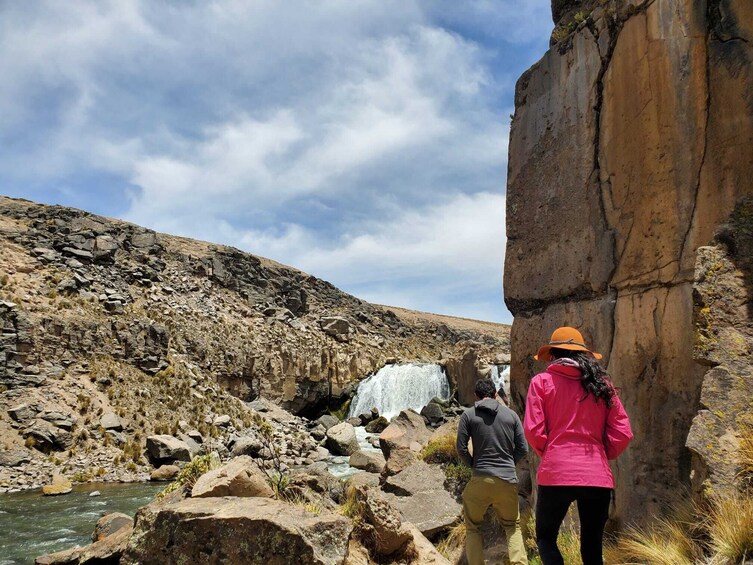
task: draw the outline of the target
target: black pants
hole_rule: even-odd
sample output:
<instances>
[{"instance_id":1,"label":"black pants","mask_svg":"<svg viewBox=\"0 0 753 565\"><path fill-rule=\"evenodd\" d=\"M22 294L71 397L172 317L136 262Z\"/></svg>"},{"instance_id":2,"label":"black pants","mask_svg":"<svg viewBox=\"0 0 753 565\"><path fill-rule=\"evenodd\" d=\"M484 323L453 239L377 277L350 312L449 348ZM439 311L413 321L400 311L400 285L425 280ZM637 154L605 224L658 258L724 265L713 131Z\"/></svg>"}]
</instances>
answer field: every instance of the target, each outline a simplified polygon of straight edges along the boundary
<instances>
[{"instance_id":1,"label":"black pants","mask_svg":"<svg viewBox=\"0 0 753 565\"><path fill-rule=\"evenodd\" d=\"M584 565L603 565L602 554L602 541L604 529L607 520L612 490L607 488L578 486L539 486L536 510L536 532L537 544L543 565L564 565L563 558L556 544L560 527L572 502L576 500L581 528L581 555Z\"/></svg>"}]
</instances>

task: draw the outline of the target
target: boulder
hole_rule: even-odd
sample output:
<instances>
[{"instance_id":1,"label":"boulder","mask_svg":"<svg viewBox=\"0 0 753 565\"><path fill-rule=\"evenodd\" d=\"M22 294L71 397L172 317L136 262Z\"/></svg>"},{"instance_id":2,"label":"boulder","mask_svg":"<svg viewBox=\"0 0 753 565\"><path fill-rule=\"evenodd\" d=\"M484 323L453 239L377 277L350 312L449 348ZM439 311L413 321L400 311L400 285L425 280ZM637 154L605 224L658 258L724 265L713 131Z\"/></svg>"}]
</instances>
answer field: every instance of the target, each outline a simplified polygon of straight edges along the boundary
<instances>
[{"instance_id":1,"label":"boulder","mask_svg":"<svg viewBox=\"0 0 753 565\"><path fill-rule=\"evenodd\" d=\"M337 455L350 455L359 449L359 445L356 436L354 427L346 422L342 422L327 430L327 446L330 451Z\"/></svg>"},{"instance_id":2,"label":"boulder","mask_svg":"<svg viewBox=\"0 0 753 565\"><path fill-rule=\"evenodd\" d=\"M397 474L419 461L418 457L418 453L410 449L404 448L392 450L391 455L386 464L382 472L383 475L390 476Z\"/></svg>"},{"instance_id":3,"label":"boulder","mask_svg":"<svg viewBox=\"0 0 753 565\"><path fill-rule=\"evenodd\" d=\"M364 519L373 529L370 540L376 553L383 556L388 556L395 553L406 545L412 538L410 531L402 525L402 521L400 515L381 494L376 488L367 490L362 490L359 494L364 503Z\"/></svg>"},{"instance_id":4,"label":"boulder","mask_svg":"<svg viewBox=\"0 0 753 565\"><path fill-rule=\"evenodd\" d=\"M133 519L129 516L125 514L117 512L114 512L103 515L97 522L91 537L93 543L113 534L123 528L127 528L132 529L133 525Z\"/></svg>"},{"instance_id":5,"label":"boulder","mask_svg":"<svg viewBox=\"0 0 753 565\"><path fill-rule=\"evenodd\" d=\"M100 426L107 430L111 430L119 432L123 430L123 425L119 416L112 412L107 412L102 415L100 422Z\"/></svg>"},{"instance_id":6,"label":"boulder","mask_svg":"<svg viewBox=\"0 0 753 565\"><path fill-rule=\"evenodd\" d=\"M186 444L188 447L191 458L199 454L201 450L201 445L188 435L183 433L178 434L178 439Z\"/></svg>"},{"instance_id":7,"label":"boulder","mask_svg":"<svg viewBox=\"0 0 753 565\"><path fill-rule=\"evenodd\" d=\"M132 526L126 526L119 529L112 534L90 545L83 547L76 547L66 550L42 556L36 558L35 565L91 565L114 564L119 563L122 555L130 538L132 531Z\"/></svg>"},{"instance_id":8,"label":"boulder","mask_svg":"<svg viewBox=\"0 0 753 565\"><path fill-rule=\"evenodd\" d=\"M213 421L213 425L219 427L228 427L231 423L231 417L228 415L221 415L216 417L215 417Z\"/></svg>"},{"instance_id":9,"label":"boulder","mask_svg":"<svg viewBox=\"0 0 753 565\"><path fill-rule=\"evenodd\" d=\"M403 521L413 523L424 536L430 537L455 523L461 518L462 507L444 488L417 493L411 496L399 496L389 493L384 494L386 500L400 512Z\"/></svg>"},{"instance_id":10,"label":"boulder","mask_svg":"<svg viewBox=\"0 0 753 565\"><path fill-rule=\"evenodd\" d=\"M365 430L370 433L380 433L389 426L390 422L384 416L380 416L370 422L365 426Z\"/></svg>"},{"instance_id":11,"label":"boulder","mask_svg":"<svg viewBox=\"0 0 753 565\"><path fill-rule=\"evenodd\" d=\"M364 470L370 473L380 473L384 467L386 463L384 456L379 452L373 451L365 451L359 449L350 456L349 463L350 466L358 469Z\"/></svg>"},{"instance_id":12,"label":"boulder","mask_svg":"<svg viewBox=\"0 0 753 565\"><path fill-rule=\"evenodd\" d=\"M31 455L29 451L25 449L14 449L12 450L4 451L0 452L0 467L15 467L31 461Z\"/></svg>"},{"instance_id":13,"label":"boulder","mask_svg":"<svg viewBox=\"0 0 753 565\"><path fill-rule=\"evenodd\" d=\"M445 475L442 469L439 465L431 465L421 461L417 461L399 473L386 479L383 488L386 492L391 492L400 496L411 496L420 492L424 492L430 490L442 489L445 479Z\"/></svg>"},{"instance_id":14,"label":"boulder","mask_svg":"<svg viewBox=\"0 0 753 565\"><path fill-rule=\"evenodd\" d=\"M180 472L180 468L175 465L161 465L160 467L152 471L150 475L150 481L169 481L173 479Z\"/></svg>"},{"instance_id":15,"label":"boulder","mask_svg":"<svg viewBox=\"0 0 753 565\"><path fill-rule=\"evenodd\" d=\"M14 421L21 423L25 423L34 419L39 410L27 404L23 403L10 408L7 412Z\"/></svg>"},{"instance_id":16,"label":"boulder","mask_svg":"<svg viewBox=\"0 0 753 565\"><path fill-rule=\"evenodd\" d=\"M51 484L42 486L42 493L46 496L52 496L66 494L70 493L72 490L72 484L70 480L59 474L53 475Z\"/></svg>"},{"instance_id":17,"label":"boulder","mask_svg":"<svg viewBox=\"0 0 753 565\"><path fill-rule=\"evenodd\" d=\"M362 424L360 417L352 417L345 420L346 422L355 427L361 426Z\"/></svg>"},{"instance_id":18,"label":"boulder","mask_svg":"<svg viewBox=\"0 0 753 565\"><path fill-rule=\"evenodd\" d=\"M263 448L263 444L261 440L253 436L245 436L237 439L232 448L232 452L233 456L247 455L253 457L258 457Z\"/></svg>"},{"instance_id":19,"label":"boulder","mask_svg":"<svg viewBox=\"0 0 753 565\"><path fill-rule=\"evenodd\" d=\"M169 463L175 461L189 461L191 460L189 447L182 441L170 435L156 435L147 437L146 444L147 452L151 461L155 464Z\"/></svg>"},{"instance_id":20,"label":"boulder","mask_svg":"<svg viewBox=\"0 0 753 565\"><path fill-rule=\"evenodd\" d=\"M324 427L325 431L335 426L340 423L337 417L333 416L329 414L324 414L317 419L316 423Z\"/></svg>"},{"instance_id":21,"label":"boulder","mask_svg":"<svg viewBox=\"0 0 753 565\"><path fill-rule=\"evenodd\" d=\"M258 468L251 458L247 456L241 456L235 458L220 468L207 472L197 480L191 492L192 498L204 498L228 496L243 497L273 497L274 493L268 484L265 476Z\"/></svg>"},{"instance_id":22,"label":"boulder","mask_svg":"<svg viewBox=\"0 0 753 565\"><path fill-rule=\"evenodd\" d=\"M65 414L55 411L47 411L40 414L38 417L64 430L69 431L73 428L74 422L73 417L69 414Z\"/></svg>"},{"instance_id":23,"label":"boulder","mask_svg":"<svg viewBox=\"0 0 753 565\"><path fill-rule=\"evenodd\" d=\"M136 526L121 561L121 565L170 565L182 563L225 563L323 565L340 564L345 560L352 524L348 518L325 510L318 513L307 512L303 507L265 498L191 498L180 502L160 506L152 505L142 508L136 516Z\"/></svg>"},{"instance_id":24,"label":"boulder","mask_svg":"<svg viewBox=\"0 0 753 565\"><path fill-rule=\"evenodd\" d=\"M186 435L195 441L196 443L201 444L205 441L201 433L197 430L191 430L186 433Z\"/></svg>"},{"instance_id":25,"label":"boulder","mask_svg":"<svg viewBox=\"0 0 753 565\"><path fill-rule=\"evenodd\" d=\"M451 494L444 489L445 476L440 466L427 464L422 461L418 461L401 472L386 479L383 487L386 492L385 496L390 503L401 512L403 520L413 523L425 536L430 536L442 529L451 525L459 519L462 508Z\"/></svg>"},{"instance_id":26,"label":"boulder","mask_svg":"<svg viewBox=\"0 0 753 565\"><path fill-rule=\"evenodd\" d=\"M293 471L290 478L290 485L306 488L318 494L324 495L332 501L339 503L343 500L344 492L344 485L338 478L333 475L324 467L319 467L315 465L311 465L303 469Z\"/></svg>"},{"instance_id":27,"label":"boulder","mask_svg":"<svg viewBox=\"0 0 753 565\"><path fill-rule=\"evenodd\" d=\"M337 316L329 316L327 317L320 318L319 323L320 327L324 333L334 338L338 341L343 342L348 341L351 330L351 323L345 318Z\"/></svg>"},{"instance_id":28,"label":"boulder","mask_svg":"<svg viewBox=\"0 0 753 565\"><path fill-rule=\"evenodd\" d=\"M403 522L403 526L411 534L413 543L413 548L415 552L415 556L411 562L416 565L451 565L451 562L440 553L436 548L421 532L415 525L409 522Z\"/></svg>"},{"instance_id":29,"label":"boulder","mask_svg":"<svg viewBox=\"0 0 753 565\"><path fill-rule=\"evenodd\" d=\"M390 452L395 449L405 448L418 452L425 446L431 436L431 432L427 429L422 416L412 410L408 409L400 412L400 414L392 420L389 426L382 431L379 437L380 446L384 454L386 459L390 459Z\"/></svg>"},{"instance_id":30,"label":"boulder","mask_svg":"<svg viewBox=\"0 0 753 565\"><path fill-rule=\"evenodd\" d=\"M433 402L431 402L423 407L420 413L422 416L428 420L430 424L435 425L439 424L444 421L444 412L442 406Z\"/></svg>"},{"instance_id":31,"label":"boulder","mask_svg":"<svg viewBox=\"0 0 753 565\"><path fill-rule=\"evenodd\" d=\"M360 489L367 488L377 488L380 484L380 476L376 474L367 472L358 472L351 476L348 480L346 488L351 488Z\"/></svg>"}]
</instances>

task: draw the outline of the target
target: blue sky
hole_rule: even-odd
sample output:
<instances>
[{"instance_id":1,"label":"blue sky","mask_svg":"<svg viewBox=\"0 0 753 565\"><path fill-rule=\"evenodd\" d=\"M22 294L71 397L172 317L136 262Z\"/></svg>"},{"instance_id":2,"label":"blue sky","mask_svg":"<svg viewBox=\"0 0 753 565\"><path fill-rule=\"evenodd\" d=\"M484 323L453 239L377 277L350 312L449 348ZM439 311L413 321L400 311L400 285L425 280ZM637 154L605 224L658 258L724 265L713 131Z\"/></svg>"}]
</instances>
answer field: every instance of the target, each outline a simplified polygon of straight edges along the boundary
<instances>
[{"instance_id":1,"label":"blue sky","mask_svg":"<svg viewBox=\"0 0 753 565\"><path fill-rule=\"evenodd\" d=\"M235 0L150 2L145 0L0 2L0 193L50 204L61 204L131 221L161 231L227 244L298 267L366 300L421 310L510 323L502 298L507 143L515 80L546 51L551 23L549 0Z\"/></svg>"}]
</instances>

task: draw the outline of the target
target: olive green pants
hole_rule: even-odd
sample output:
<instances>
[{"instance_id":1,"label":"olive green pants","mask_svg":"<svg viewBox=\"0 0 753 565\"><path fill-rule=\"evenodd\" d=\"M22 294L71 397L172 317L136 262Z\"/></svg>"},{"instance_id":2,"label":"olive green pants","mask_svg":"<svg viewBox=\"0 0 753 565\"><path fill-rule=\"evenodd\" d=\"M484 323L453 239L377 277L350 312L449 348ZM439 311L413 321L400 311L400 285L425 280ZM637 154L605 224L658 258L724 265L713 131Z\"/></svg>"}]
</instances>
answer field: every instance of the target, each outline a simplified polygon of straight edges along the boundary
<instances>
[{"instance_id":1,"label":"olive green pants","mask_svg":"<svg viewBox=\"0 0 753 565\"><path fill-rule=\"evenodd\" d=\"M484 565L483 542L480 528L487 510L491 506L495 512L507 536L509 561L513 565L527 565L528 562L519 521L519 508L517 488L517 484L513 484L496 477L474 475L465 488L462 494L466 528L466 554L469 565Z\"/></svg>"}]
</instances>

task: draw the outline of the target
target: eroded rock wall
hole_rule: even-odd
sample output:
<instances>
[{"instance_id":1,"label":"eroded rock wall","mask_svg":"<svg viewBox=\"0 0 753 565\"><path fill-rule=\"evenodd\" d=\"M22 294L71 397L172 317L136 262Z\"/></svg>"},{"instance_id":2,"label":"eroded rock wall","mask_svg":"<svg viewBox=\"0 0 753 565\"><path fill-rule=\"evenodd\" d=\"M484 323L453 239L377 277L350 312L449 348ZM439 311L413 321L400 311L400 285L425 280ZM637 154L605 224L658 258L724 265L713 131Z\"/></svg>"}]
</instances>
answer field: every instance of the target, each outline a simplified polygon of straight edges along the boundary
<instances>
[{"instance_id":1,"label":"eroded rock wall","mask_svg":"<svg viewBox=\"0 0 753 565\"><path fill-rule=\"evenodd\" d=\"M514 400L523 407L529 378L544 366L535 364L532 355L556 327L565 324L581 327L588 341L601 352L631 416L637 439L616 465L616 518L631 520L660 507L662 498L690 484L691 454L685 444L691 422L697 412L702 380L709 366L693 359L695 333L693 291L697 249L709 243L743 197L753 193L753 96L753 5L744 0L656 0L644 2L605 2L568 37L555 45L518 81L509 155L507 221L508 239L505 272L505 300L515 317L512 333L512 383Z\"/></svg>"}]
</instances>

